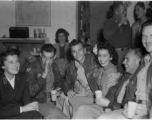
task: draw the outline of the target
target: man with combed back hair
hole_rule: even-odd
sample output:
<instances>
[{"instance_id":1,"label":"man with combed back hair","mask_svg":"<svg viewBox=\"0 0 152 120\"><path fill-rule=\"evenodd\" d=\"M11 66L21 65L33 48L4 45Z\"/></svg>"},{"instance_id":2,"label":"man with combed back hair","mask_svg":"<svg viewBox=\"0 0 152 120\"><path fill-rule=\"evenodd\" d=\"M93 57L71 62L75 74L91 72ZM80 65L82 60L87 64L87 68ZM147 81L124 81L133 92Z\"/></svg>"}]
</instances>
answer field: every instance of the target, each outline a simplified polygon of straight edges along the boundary
<instances>
[{"instance_id":1,"label":"man with combed back hair","mask_svg":"<svg viewBox=\"0 0 152 120\"><path fill-rule=\"evenodd\" d=\"M37 100L39 103L39 110L42 115L44 115L44 118L47 119L65 119L67 118L65 114L53 104L52 105L50 101L51 99L51 95L50 94L51 90L61 88L62 90L62 83L59 69L54 61L56 53L56 49L54 48L52 44L44 44L42 47L40 57L34 62L30 65L28 67L26 71L27 79L27 80L29 84L29 88L31 96L34 99L32 100ZM61 93L56 93L59 94Z\"/></svg>"}]
</instances>

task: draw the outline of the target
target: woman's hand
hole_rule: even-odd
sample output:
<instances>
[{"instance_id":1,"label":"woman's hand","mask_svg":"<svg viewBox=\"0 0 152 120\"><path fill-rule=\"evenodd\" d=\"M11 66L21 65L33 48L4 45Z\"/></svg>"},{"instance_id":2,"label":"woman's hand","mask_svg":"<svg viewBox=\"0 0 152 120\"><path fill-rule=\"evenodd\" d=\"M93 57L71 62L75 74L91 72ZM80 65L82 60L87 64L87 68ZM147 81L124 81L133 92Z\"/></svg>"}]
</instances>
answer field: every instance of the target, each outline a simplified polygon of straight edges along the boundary
<instances>
[{"instance_id":1,"label":"woman's hand","mask_svg":"<svg viewBox=\"0 0 152 120\"><path fill-rule=\"evenodd\" d=\"M22 108L22 112L24 112L36 110L37 111L39 107L38 102L33 102L31 103L30 103L22 107L20 108Z\"/></svg>"},{"instance_id":2,"label":"woman's hand","mask_svg":"<svg viewBox=\"0 0 152 120\"><path fill-rule=\"evenodd\" d=\"M107 80L106 79L107 87L109 87L109 88L115 85L116 83L117 85L118 80L121 76L122 74L118 72L119 73L113 73L109 74Z\"/></svg>"},{"instance_id":3,"label":"woman's hand","mask_svg":"<svg viewBox=\"0 0 152 120\"><path fill-rule=\"evenodd\" d=\"M72 90L70 90L70 92L69 90L67 94L68 98L71 98L75 96L77 94Z\"/></svg>"},{"instance_id":4,"label":"woman's hand","mask_svg":"<svg viewBox=\"0 0 152 120\"><path fill-rule=\"evenodd\" d=\"M110 101L106 98L102 97L103 98L95 99L96 104L101 105L99 106L107 107L109 105Z\"/></svg>"},{"instance_id":5,"label":"woman's hand","mask_svg":"<svg viewBox=\"0 0 152 120\"><path fill-rule=\"evenodd\" d=\"M125 103L124 108L122 112L127 119L128 117L128 104L126 104Z\"/></svg>"}]
</instances>

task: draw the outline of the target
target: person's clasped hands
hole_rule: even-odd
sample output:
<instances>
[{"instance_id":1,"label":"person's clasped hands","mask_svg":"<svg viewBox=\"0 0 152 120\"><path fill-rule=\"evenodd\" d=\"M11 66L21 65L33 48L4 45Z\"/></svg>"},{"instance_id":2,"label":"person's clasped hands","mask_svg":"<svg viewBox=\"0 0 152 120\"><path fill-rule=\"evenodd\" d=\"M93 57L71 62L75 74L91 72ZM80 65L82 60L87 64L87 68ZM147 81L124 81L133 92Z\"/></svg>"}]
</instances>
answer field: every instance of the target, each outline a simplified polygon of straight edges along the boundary
<instances>
[{"instance_id":1,"label":"person's clasped hands","mask_svg":"<svg viewBox=\"0 0 152 120\"><path fill-rule=\"evenodd\" d=\"M36 101L34 102L33 102L21 107L21 111L23 112L32 111L36 110L37 112L39 110L39 106L37 101Z\"/></svg>"}]
</instances>

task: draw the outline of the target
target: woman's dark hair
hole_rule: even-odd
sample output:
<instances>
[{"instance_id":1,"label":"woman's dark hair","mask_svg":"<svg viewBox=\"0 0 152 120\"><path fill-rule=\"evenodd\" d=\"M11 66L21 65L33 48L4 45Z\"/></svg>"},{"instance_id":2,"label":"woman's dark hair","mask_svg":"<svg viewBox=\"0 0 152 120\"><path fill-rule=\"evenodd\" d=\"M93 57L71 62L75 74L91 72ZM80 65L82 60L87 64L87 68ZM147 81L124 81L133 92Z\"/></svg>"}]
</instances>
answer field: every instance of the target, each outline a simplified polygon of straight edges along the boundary
<instances>
[{"instance_id":1,"label":"woman's dark hair","mask_svg":"<svg viewBox=\"0 0 152 120\"><path fill-rule=\"evenodd\" d=\"M111 62L115 65L119 64L118 63L118 55L114 47L111 46L111 44L106 42L106 43L101 42L101 44L100 42L97 46L98 51L104 49L108 50L109 53L111 58L112 58Z\"/></svg>"},{"instance_id":2,"label":"woman's dark hair","mask_svg":"<svg viewBox=\"0 0 152 120\"><path fill-rule=\"evenodd\" d=\"M152 2L149 2L149 5L148 5L150 7L146 8L146 6L144 2L137 2L136 6L138 6L142 8L145 10L145 9L147 9L146 14L145 14L147 18L152 20ZM135 16L135 19L137 19L137 17ZM136 15L136 14L135 14Z\"/></svg>"},{"instance_id":3,"label":"woman's dark hair","mask_svg":"<svg viewBox=\"0 0 152 120\"><path fill-rule=\"evenodd\" d=\"M152 20L150 18L149 20L142 24L141 31L141 35L142 33L144 28L148 26L152 26Z\"/></svg>"},{"instance_id":4,"label":"woman's dark hair","mask_svg":"<svg viewBox=\"0 0 152 120\"><path fill-rule=\"evenodd\" d=\"M14 51L18 52L19 56L21 52L18 46L16 45L11 45L6 49L9 50L16 50Z\"/></svg>"},{"instance_id":5,"label":"woman's dark hair","mask_svg":"<svg viewBox=\"0 0 152 120\"><path fill-rule=\"evenodd\" d=\"M64 41L68 42L68 38L69 34L65 29L61 28L57 30L55 36L56 38L55 39L56 43L59 43L58 36L58 34L63 33L64 33L64 34L66 38L66 40Z\"/></svg>"},{"instance_id":6,"label":"woman's dark hair","mask_svg":"<svg viewBox=\"0 0 152 120\"><path fill-rule=\"evenodd\" d=\"M141 8L146 9L144 2L137 2L136 6L140 6Z\"/></svg>"},{"instance_id":7,"label":"woman's dark hair","mask_svg":"<svg viewBox=\"0 0 152 120\"><path fill-rule=\"evenodd\" d=\"M1 65L0 70L0 74L3 73L4 69L3 71L2 66L4 66L4 61L5 61L7 56L12 55L17 55L19 58L19 54L18 51L14 50L15 49L11 49L4 52L5 53L0 54L0 67Z\"/></svg>"},{"instance_id":8,"label":"woman's dark hair","mask_svg":"<svg viewBox=\"0 0 152 120\"><path fill-rule=\"evenodd\" d=\"M110 6L108 12L107 13L107 17L108 19L112 17L113 17L115 10L117 10L121 4L122 5L124 4L120 1L118 2L114 2L113 5Z\"/></svg>"},{"instance_id":9,"label":"woman's dark hair","mask_svg":"<svg viewBox=\"0 0 152 120\"><path fill-rule=\"evenodd\" d=\"M149 8L147 8L147 10L146 15L149 20L152 20L152 1L150 1L149 4Z\"/></svg>"}]
</instances>

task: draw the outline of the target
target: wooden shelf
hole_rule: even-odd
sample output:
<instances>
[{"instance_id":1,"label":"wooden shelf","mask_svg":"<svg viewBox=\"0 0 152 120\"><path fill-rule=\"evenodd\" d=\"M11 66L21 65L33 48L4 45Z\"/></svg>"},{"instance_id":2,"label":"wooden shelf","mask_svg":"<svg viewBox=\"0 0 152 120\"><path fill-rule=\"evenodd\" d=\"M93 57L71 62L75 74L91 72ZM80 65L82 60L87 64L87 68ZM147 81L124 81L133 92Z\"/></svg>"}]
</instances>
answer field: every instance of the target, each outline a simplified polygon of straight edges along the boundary
<instances>
[{"instance_id":1,"label":"wooden shelf","mask_svg":"<svg viewBox=\"0 0 152 120\"><path fill-rule=\"evenodd\" d=\"M0 38L0 42L1 42L7 47L8 47L13 44L19 46L21 48L30 52L34 50L34 48L37 49L37 48L41 49L42 45L45 44L45 40L40 38Z\"/></svg>"},{"instance_id":2,"label":"wooden shelf","mask_svg":"<svg viewBox=\"0 0 152 120\"><path fill-rule=\"evenodd\" d=\"M45 40L44 39L36 38L0 38L0 42L5 43L13 43L26 44L44 44L45 42Z\"/></svg>"}]
</instances>

